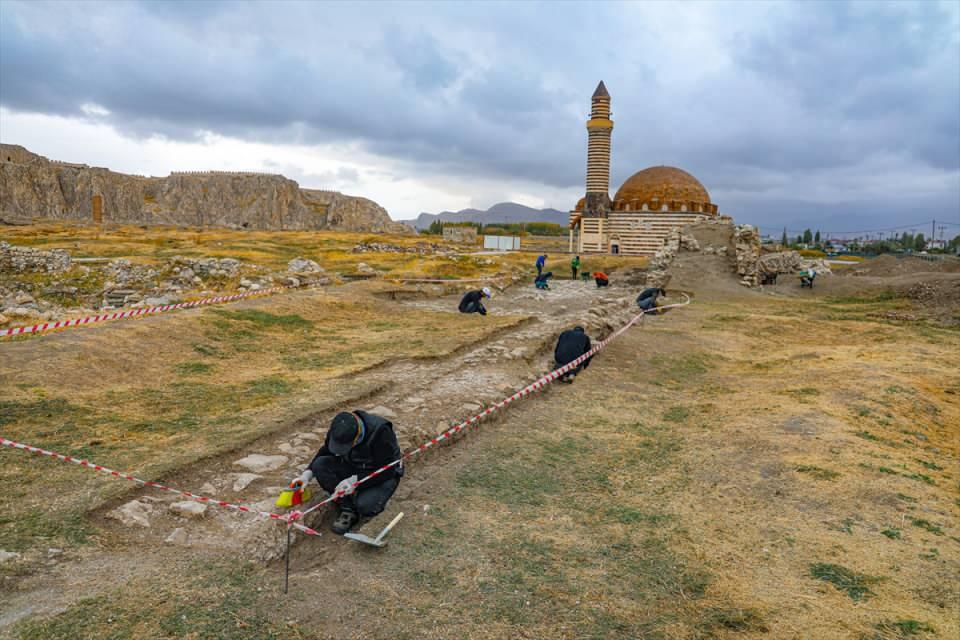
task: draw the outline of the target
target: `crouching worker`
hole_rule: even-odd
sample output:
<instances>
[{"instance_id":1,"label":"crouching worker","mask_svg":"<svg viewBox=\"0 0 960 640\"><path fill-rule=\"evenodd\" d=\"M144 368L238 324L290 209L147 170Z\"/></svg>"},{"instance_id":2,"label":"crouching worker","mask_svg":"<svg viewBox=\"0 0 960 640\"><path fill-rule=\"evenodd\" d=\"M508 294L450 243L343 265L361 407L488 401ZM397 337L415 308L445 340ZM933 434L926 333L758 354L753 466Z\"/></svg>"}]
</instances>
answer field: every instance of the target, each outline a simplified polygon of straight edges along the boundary
<instances>
[{"instance_id":1,"label":"crouching worker","mask_svg":"<svg viewBox=\"0 0 960 640\"><path fill-rule=\"evenodd\" d=\"M537 289L548 290L549 288L548 280L553 277L552 271L549 272L543 273L537 276L535 280L535 286Z\"/></svg>"},{"instance_id":2,"label":"crouching worker","mask_svg":"<svg viewBox=\"0 0 960 640\"><path fill-rule=\"evenodd\" d=\"M486 310L482 302L483 298L492 298L491 290L486 286L480 290L469 291L462 297L458 308L461 313L479 313L486 316Z\"/></svg>"},{"instance_id":3,"label":"crouching worker","mask_svg":"<svg viewBox=\"0 0 960 640\"><path fill-rule=\"evenodd\" d=\"M341 412L334 417L324 443L306 470L290 484L291 489L302 488L313 478L331 495L342 489L349 491L335 502L338 512L332 527L334 533L341 535L350 530L361 517L371 517L381 513L396 489L403 474L402 464L393 467L351 490L354 484L374 471L400 458L402 454L391 422L377 415L358 410L351 413Z\"/></svg>"},{"instance_id":4,"label":"crouching worker","mask_svg":"<svg viewBox=\"0 0 960 640\"><path fill-rule=\"evenodd\" d=\"M667 294L665 289L658 287L653 287L643 290L636 300L636 302L640 309L646 312L656 308L657 306L656 302L659 296L666 298Z\"/></svg>"},{"instance_id":5,"label":"crouching worker","mask_svg":"<svg viewBox=\"0 0 960 640\"><path fill-rule=\"evenodd\" d=\"M558 368L570 363L591 350L591 342L583 327L579 326L564 332L559 336L555 351L555 361ZM580 371L588 367L592 356L562 376L561 381L571 383Z\"/></svg>"},{"instance_id":6,"label":"crouching worker","mask_svg":"<svg viewBox=\"0 0 960 640\"><path fill-rule=\"evenodd\" d=\"M609 286L609 278L606 273L600 272L595 272L591 275L593 275L597 287L605 287Z\"/></svg>"}]
</instances>

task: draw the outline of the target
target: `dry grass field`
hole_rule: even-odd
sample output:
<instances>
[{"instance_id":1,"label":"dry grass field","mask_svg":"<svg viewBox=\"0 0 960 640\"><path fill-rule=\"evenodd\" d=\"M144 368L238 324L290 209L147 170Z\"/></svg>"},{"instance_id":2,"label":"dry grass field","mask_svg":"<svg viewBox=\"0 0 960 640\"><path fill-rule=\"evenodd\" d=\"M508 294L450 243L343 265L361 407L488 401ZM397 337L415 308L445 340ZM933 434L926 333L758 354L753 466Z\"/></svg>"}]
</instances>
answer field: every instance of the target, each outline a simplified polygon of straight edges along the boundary
<instances>
[{"instance_id":1,"label":"dry grass field","mask_svg":"<svg viewBox=\"0 0 960 640\"><path fill-rule=\"evenodd\" d=\"M648 320L612 344L573 385L550 388L411 468L387 514L407 513L385 550L370 550L331 535L298 541L293 552L290 595L282 595L282 562L262 563L204 546L151 545L90 513L130 488L65 464L0 451L0 549L22 552L23 560L0 565L0 600L57 603L23 618L0 604L0 638L391 638L729 639L738 638L889 640L957 637L960 632L960 484L960 372L955 365L960 342L956 327L925 316L913 300L858 280L856 296L837 285L801 291L791 282L764 292L746 290L688 266L673 284L694 294L693 305ZM369 405L445 388L445 377L471 363L477 383L456 389L448 407L421 401L424 422L463 415L462 402L504 393L482 381L517 382L547 367L546 352L518 360L463 360L466 348L505 337L529 341L560 308L549 298L520 298L527 285L516 285L491 301L501 312L480 320L414 305L377 283L357 283L161 317L2 344L0 433L154 477L190 482L176 470L199 460L241 457L255 438L302 429L297 420L361 398ZM372 385L370 373L397 360L409 376L421 367L437 380L397 377L390 392ZM278 263L304 253L327 267L321 248L256 247ZM94 579L86 564L104 564ZM197 255L214 253L205 239Z\"/></svg>"},{"instance_id":2,"label":"dry grass field","mask_svg":"<svg viewBox=\"0 0 960 640\"><path fill-rule=\"evenodd\" d=\"M532 271L535 258L525 251L480 257L465 255L452 256L407 254L386 252L352 253L353 247L363 242L378 243L386 242L405 247L426 243L443 244L442 238L427 235L413 236L332 232L298 232L234 231L221 229L201 230L185 228L124 226L92 227L57 223L8 228L0 229L0 239L16 244L48 249L57 248L68 250L77 258L128 258L139 263L155 263L174 256L232 258L269 268L283 270L289 260L301 256L315 260L328 271L353 273L357 264L363 262L393 278L475 278L513 270ZM615 269L624 265L641 264L643 259L598 256L591 258L587 267L593 270ZM531 238L531 249L566 251L566 238ZM569 259L558 252L551 266L561 278L569 275ZM481 245L472 248L459 246L455 247L466 252L483 250Z\"/></svg>"}]
</instances>

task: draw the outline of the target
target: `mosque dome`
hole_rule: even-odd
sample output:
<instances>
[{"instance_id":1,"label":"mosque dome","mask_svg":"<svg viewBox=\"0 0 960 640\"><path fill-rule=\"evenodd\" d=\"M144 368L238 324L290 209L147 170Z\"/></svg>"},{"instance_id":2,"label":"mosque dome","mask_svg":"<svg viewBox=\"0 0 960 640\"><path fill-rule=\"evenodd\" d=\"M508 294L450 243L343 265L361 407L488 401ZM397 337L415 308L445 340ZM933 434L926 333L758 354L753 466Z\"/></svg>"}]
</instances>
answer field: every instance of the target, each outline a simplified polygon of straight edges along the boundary
<instances>
[{"instance_id":1,"label":"mosque dome","mask_svg":"<svg viewBox=\"0 0 960 640\"><path fill-rule=\"evenodd\" d=\"M705 188L694 176L678 168L666 166L655 166L639 171L625 181L615 195L612 209L619 211L673 211L717 213L717 206L711 203L709 194Z\"/></svg>"}]
</instances>

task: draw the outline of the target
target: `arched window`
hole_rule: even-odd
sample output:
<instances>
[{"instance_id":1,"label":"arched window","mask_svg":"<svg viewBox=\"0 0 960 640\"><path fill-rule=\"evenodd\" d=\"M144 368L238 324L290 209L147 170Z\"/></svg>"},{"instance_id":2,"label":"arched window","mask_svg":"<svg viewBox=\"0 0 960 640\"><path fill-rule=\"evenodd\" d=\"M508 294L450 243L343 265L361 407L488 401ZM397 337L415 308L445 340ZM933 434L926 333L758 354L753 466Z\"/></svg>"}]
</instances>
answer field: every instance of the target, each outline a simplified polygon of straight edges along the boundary
<instances>
[{"instance_id":1,"label":"arched window","mask_svg":"<svg viewBox=\"0 0 960 640\"><path fill-rule=\"evenodd\" d=\"M668 211L668 206L665 204L663 204L661 208L661 211Z\"/></svg>"},{"instance_id":2,"label":"arched window","mask_svg":"<svg viewBox=\"0 0 960 640\"><path fill-rule=\"evenodd\" d=\"M686 204L682 204L680 208L681 212L687 212L688 209Z\"/></svg>"},{"instance_id":3,"label":"arched window","mask_svg":"<svg viewBox=\"0 0 960 640\"><path fill-rule=\"evenodd\" d=\"M649 207L648 207L647 203L643 203L641 209L641 211L649 211Z\"/></svg>"}]
</instances>

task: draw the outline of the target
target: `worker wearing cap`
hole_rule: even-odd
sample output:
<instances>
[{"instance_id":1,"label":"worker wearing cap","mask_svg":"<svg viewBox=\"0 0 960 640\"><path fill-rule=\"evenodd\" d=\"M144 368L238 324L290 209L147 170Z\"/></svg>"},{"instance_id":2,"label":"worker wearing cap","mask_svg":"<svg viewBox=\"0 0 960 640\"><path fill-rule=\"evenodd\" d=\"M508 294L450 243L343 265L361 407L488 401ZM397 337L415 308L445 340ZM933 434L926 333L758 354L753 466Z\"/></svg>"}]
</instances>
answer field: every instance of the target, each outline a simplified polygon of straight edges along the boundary
<instances>
[{"instance_id":1,"label":"worker wearing cap","mask_svg":"<svg viewBox=\"0 0 960 640\"><path fill-rule=\"evenodd\" d=\"M486 310L482 302L483 298L492 298L491 290L486 286L480 290L469 291L462 297L458 308L461 313L479 313L486 316Z\"/></svg>"},{"instance_id":2,"label":"worker wearing cap","mask_svg":"<svg viewBox=\"0 0 960 640\"><path fill-rule=\"evenodd\" d=\"M560 334L555 349L555 361L558 368L570 363L582 356L591 350L591 340L581 325ZM589 366L591 356L561 377L561 381L571 383L578 373Z\"/></svg>"},{"instance_id":3,"label":"worker wearing cap","mask_svg":"<svg viewBox=\"0 0 960 640\"><path fill-rule=\"evenodd\" d=\"M361 517L371 517L381 513L396 489L403 474L402 462L358 486L353 486L374 471L400 458L402 454L391 422L375 414L358 410L351 412L341 412L334 417L324 443L305 471L290 484L290 488L301 488L315 478L322 488L332 495L342 490L346 493L335 501L339 513L332 526L333 532L342 535L351 529Z\"/></svg>"},{"instance_id":4,"label":"worker wearing cap","mask_svg":"<svg viewBox=\"0 0 960 640\"><path fill-rule=\"evenodd\" d=\"M661 296L665 298L667 297L667 293L665 289L661 287L651 287L642 291L636 300L636 302L640 309L646 312L651 310L657 307L656 300Z\"/></svg>"}]
</instances>

